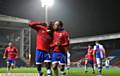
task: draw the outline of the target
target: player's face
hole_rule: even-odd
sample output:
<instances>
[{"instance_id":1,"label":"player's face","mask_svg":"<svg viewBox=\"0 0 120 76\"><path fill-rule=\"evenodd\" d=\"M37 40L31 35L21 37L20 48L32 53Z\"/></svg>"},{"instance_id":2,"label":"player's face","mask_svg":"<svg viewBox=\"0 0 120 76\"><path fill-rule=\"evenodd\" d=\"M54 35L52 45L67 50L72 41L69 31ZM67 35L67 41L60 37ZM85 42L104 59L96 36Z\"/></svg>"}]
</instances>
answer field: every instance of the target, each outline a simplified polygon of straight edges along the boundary
<instances>
[{"instance_id":1,"label":"player's face","mask_svg":"<svg viewBox=\"0 0 120 76\"><path fill-rule=\"evenodd\" d=\"M88 47L89 48L91 48L90 44Z\"/></svg>"},{"instance_id":2,"label":"player's face","mask_svg":"<svg viewBox=\"0 0 120 76\"><path fill-rule=\"evenodd\" d=\"M13 45L11 42L7 45L10 47L14 46Z\"/></svg>"},{"instance_id":3,"label":"player's face","mask_svg":"<svg viewBox=\"0 0 120 76\"><path fill-rule=\"evenodd\" d=\"M60 22L56 21L53 26L54 31L55 30L58 30L59 28L59 23Z\"/></svg>"},{"instance_id":4,"label":"player's face","mask_svg":"<svg viewBox=\"0 0 120 76\"><path fill-rule=\"evenodd\" d=\"M53 29L56 30L60 30L62 28L59 21L56 21L53 26Z\"/></svg>"}]
</instances>

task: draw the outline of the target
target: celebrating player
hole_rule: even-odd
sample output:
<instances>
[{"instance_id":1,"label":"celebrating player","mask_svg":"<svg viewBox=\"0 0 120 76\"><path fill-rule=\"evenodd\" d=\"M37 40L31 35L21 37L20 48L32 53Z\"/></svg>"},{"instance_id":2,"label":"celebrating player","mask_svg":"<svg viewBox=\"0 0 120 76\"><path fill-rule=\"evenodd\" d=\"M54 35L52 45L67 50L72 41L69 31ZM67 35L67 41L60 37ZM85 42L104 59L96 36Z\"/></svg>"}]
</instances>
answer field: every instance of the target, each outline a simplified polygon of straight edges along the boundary
<instances>
[{"instance_id":1,"label":"celebrating player","mask_svg":"<svg viewBox=\"0 0 120 76\"><path fill-rule=\"evenodd\" d=\"M52 75L51 68L51 57L49 53L50 48L50 44L51 40L52 39L50 34L50 30L46 25L45 23L39 22L30 22L29 25L31 27L37 31L36 47L36 57L35 58L38 72L39 76L42 76L43 74L41 68L43 66L41 66L43 62L45 62L47 70L47 76L51 76Z\"/></svg>"},{"instance_id":2,"label":"celebrating player","mask_svg":"<svg viewBox=\"0 0 120 76\"><path fill-rule=\"evenodd\" d=\"M55 76L59 76L58 67L59 64L60 66L61 76L65 76L65 69L66 61L67 59L65 58L67 58L66 53L67 55L66 50L65 48L69 45L68 32L67 32L63 29L63 25L62 21L55 21L53 26L54 32L53 37L53 41L51 45L52 49L53 47L52 61L53 67L52 65L55 75Z\"/></svg>"},{"instance_id":3,"label":"celebrating player","mask_svg":"<svg viewBox=\"0 0 120 76\"><path fill-rule=\"evenodd\" d=\"M96 60L99 73L100 76L102 75L102 59L103 59L107 56L105 54L105 50L103 46L104 45L101 45L97 40L95 44L97 45L94 46L94 50L96 55Z\"/></svg>"},{"instance_id":4,"label":"celebrating player","mask_svg":"<svg viewBox=\"0 0 120 76\"><path fill-rule=\"evenodd\" d=\"M18 58L18 51L16 47L12 45L14 44L11 42L9 42L8 45L9 46L5 49L3 57L5 59L7 56L7 71L11 70L9 69L12 68L12 70L15 66L15 59Z\"/></svg>"},{"instance_id":5,"label":"celebrating player","mask_svg":"<svg viewBox=\"0 0 120 76\"><path fill-rule=\"evenodd\" d=\"M88 45L87 55L86 53L85 58L86 59L85 62L85 73L89 72L87 70L88 63L89 64L91 64L93 71L93 75L95 73L94 66L94 49L93 51L92 46Z\"/></svg>"}]
</instances>

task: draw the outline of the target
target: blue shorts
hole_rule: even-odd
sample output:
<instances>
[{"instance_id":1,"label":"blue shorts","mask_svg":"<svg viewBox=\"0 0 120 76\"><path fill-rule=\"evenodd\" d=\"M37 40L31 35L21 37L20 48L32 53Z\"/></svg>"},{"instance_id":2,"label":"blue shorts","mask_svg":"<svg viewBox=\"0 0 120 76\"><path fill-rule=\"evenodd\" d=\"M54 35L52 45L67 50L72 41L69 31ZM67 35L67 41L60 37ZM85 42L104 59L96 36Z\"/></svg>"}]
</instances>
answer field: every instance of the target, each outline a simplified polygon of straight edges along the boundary
<instances>
[{"instance_id":1,"label":"blue shorts","mask_svg":"<svg viewBox=\"0 0 120 76\"><path fill-rule=\"evenodd\" d=\"M58 63L62 65L65 65L67 62L67 55L65 53L61 52L53 52L52 57L52 64Z\"/></svg>"},{"instance_id":2,"label":"blue shorts","mask_svg":"<svg viewBox=\"0 0 120 76\"><path fill-rule=\"evenodd\" d=\"M50 53L42 51L43 50L36 50L36 54L35 61L36 59L36 64L42 64L44 62L51 62L51 57Z\"/></svg>"},{"instance_id":3,"label":"blue shorts","mask_svg":"<svg viewBox=\"0 0 120 76\"><path fill-rule=\"evenodd\" d=\"M12 65L16 63L15 60L16 59L7 59L7 63L9 64L13 64Z\"/></svg>"}]
</instances>

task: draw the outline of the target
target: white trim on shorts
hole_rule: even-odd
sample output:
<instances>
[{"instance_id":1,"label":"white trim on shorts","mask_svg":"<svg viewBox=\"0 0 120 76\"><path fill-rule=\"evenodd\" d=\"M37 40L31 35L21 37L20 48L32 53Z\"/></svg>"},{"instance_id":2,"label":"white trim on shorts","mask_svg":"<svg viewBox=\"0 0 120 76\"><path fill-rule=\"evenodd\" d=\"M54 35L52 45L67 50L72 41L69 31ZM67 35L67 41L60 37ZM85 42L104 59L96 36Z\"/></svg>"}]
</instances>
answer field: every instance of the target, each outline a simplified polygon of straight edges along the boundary
<instances>
[{"instance_id":1,"label":"white trim on shorts","mask_svg":"<svg viewBox=\"0 0 120 76\"><path fill-rule=\"evenodd\" d=\"M52 64L60 63L58 62L60 61L56 61L52 62Z\"/></svg>"},{"instance_id":2,"label":"white trim on shorts","mask_svg":"<svg viewBox=\"0 0 120 76\"><path fill-rule=\"evenodd\" d=\"M51 62L51 60L44 60L44 62Z\"/></svg>"},{"instance_id":3,"label":"white trim on shorts","mask_svg":"<svg viewBox=\"0 0 120 76\"><path fill-rule=\"evenodd\" d=\"M63 63L59 62L60 65L66 65L66 63Z\"/></svg>"},{"instance_id":4,"label":"white trim on shorts","mask_svg":"<svg viewBox=\"0 0 120 76\"><path fill-rule=\"evenodd\" d=\"M37 64L41 64L43 63L37 62L35 63Z\"/></svg>"},{"instance_id":5,"label":"white trim on shorts","mask_svg":"<svg viewBox=\"0 0 120 76\"><path fill-rule=\"evenodd\" d=\"M11 63L11 65L15 65L15 63Z\"/></svg>"},{"instance_id":6,"label":"white trim on shorts","mask_svg":"<svg viewBox=\"0 0 120 76\"><path fill-rule=\"evenodd\" d=\"M66 63L62 63L59 61L55 61L51 63L54 64L59 63L61 65L66 65Z\"/></svg>"},{"instance_id":7,"label":"white trim on shorts","mask_svg":"<svg viewBox=\"0 0 120 76\"><path fill-rule=\"evenodd\" d=\"M5 62L8 63L9 63L9 61Z\"/></svg>"},{"instance_id":8,"label":"white trim on shorts","mask_svg":"<svg viewBox=\"0 0 120 76\"><path fill-rule=\"evenodd\" d=\"M51 60L44 60L44 62L51 62ZM43 62L42 63L38 62L35 63L38 64L42 64Z\"/></svg>"}]
</instances>

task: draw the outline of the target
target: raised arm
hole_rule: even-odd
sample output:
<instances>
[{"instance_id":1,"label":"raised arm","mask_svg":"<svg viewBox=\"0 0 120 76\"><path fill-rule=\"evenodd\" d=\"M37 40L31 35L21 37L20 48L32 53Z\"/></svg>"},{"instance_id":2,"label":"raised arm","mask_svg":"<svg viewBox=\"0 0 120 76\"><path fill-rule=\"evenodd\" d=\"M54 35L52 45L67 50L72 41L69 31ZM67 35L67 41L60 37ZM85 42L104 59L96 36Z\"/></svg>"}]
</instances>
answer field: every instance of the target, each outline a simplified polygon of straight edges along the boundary
<instances>
[{"instance_id":1,"label":"raised arm","mask_svg":"<svg viewBox=\"0 0 120 76\"><path fill-rule=\"evenodd\" d=\"M38 30L42 27L37 25L41 25L44 26L46 24L43 22L32 22L32 21L28 23L28 27L29 26L34 29L37 30Z\"/></svg>"}]
</instances>

